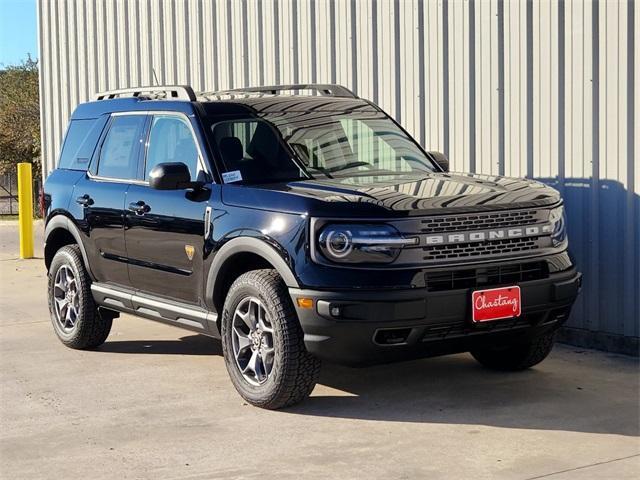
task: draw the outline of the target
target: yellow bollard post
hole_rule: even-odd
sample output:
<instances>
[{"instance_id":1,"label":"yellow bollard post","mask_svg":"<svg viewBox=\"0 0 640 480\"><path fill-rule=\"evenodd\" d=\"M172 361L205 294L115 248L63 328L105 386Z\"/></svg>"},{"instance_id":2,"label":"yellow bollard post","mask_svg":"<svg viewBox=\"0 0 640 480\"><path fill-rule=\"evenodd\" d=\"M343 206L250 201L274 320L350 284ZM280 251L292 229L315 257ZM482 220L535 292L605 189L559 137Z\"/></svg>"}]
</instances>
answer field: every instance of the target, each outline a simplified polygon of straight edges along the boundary
<instances>
[{"instance_id":1,"label":"yellow bollard post","mask_svg":"<svg viewBox=\"0 0 640 480\"><path fill-rule=\"evenodd\" d=\"M18 163L18 191L19 213L20 258L24 259L33 257L34 248L33 231L33 205L32 182L32 167L31 163Z\"/></svg>"}]
</instances>

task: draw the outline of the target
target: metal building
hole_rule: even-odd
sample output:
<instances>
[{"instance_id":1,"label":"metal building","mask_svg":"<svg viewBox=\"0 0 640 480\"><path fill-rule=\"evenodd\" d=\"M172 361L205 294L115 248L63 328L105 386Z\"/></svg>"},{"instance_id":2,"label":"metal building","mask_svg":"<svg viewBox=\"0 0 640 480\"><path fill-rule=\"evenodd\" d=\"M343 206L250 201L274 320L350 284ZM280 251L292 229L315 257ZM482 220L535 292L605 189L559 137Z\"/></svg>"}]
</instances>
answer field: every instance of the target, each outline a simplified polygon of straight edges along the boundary
<instances>
[{"instance_id":1,"label":"metal building","mask_svg":"<svg viewBox=\"0 0 640 480\"><path fill-rule=\"evenodd\" d=\"M74 107L100 90L154 84L154 73L159 83L191 84L195 90L212 90L253 85L305 82L340 83L381 105L430 149L446 152L454 170L533 177L556 186L566 198L572 247L585 277L585 287L563 336L568 342L637 354L640 325L640 161L638 153L640 135L638 83L640 59L636 40L640 27L640 8L631 0L220 0L38 0L44 172L53 169L67 121Z\"/></svg>"}]
</instances>

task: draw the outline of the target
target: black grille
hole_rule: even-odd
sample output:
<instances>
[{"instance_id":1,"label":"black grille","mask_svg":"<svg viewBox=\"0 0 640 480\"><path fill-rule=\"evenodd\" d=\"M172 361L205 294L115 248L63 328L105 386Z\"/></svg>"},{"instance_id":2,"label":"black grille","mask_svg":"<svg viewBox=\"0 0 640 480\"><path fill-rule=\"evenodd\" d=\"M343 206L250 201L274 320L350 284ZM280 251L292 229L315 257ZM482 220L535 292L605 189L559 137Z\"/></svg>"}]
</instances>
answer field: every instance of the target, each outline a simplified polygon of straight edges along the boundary
<instances>
[{"instance_id":1,"label":"black grille","mask_svg":"<svg viewBox=\"0 0 640 480\"><path fill-rule=\"evenodd\" d=\"M433 245L423 248L426 254L424 260L453 259L485 255L506 254L518 252L534 250L538 248L537 241L540 237L527 237L525 238L520 238L493 240L488 241L460 243L447 245Z\"/></svg>"},{"instance_id":2,"label":"black grille","mask_svg":"<svg viewBox=\"0 0 640 480\"><path fill-rule=\"evenodd\" d=\"M427 328L422 338L423 342L467 336L471 336L481 334L495 332L506 331L514 329L528 327L539 322L544 314L536 314L532 315L527 315L517 318L489 322L473 325L465 323L458 323L434 325Z\"/></svg>"},{"instance_id":3,"label":"black grille","mask_svg":"<svg viewBox=\"0 0 640 480\"><path fill-rule=\"evenodd\" d=\"M534 224L540 221L537 218L537 211L533 210L526 210L510 212L460 215L446 217L438 217L426 218L421 221L422 226L421 228L423 233L433 233L502 228L512 226L521 226Z\"/></svg>"},{"instance_id":4,"label":"black grille","mask_svg":"<svg viewBox=\"0 0 640 480\"><path fill-rule=\"evenodd\" d=\"M425 277L427 291L442 291L471 288L490 287L508 284L515 284L521 282L548 278L549 273L547 262L533 262L469 269L427 273Z\"/></svg>"}]
</instances>

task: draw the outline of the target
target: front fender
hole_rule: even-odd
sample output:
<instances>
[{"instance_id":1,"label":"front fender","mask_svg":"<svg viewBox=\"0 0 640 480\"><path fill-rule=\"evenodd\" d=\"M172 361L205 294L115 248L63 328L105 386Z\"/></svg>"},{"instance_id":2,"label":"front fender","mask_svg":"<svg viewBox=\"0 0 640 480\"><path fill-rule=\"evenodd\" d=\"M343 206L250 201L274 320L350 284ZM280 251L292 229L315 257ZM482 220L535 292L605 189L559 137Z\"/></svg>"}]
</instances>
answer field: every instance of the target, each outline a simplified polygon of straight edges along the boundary
<instances>
[{"instance_id":1,"label":"front fender","mask_svg":"<svg viewBox=\"0 0 640 480\"><path fill-rule=\"evenodd\" d=\"M213 298L213 295L222 280L219 275L219 273L225 265L234 255L242 253L251 253L261 257L268 262L274 267L288 287L299 288L299 284L291 268L280 253L275 248L265 241L254 237L236 237L226 242L217 252L213 260L208 273L205 292L207 301Z\"/></svg>"}]
</instances>

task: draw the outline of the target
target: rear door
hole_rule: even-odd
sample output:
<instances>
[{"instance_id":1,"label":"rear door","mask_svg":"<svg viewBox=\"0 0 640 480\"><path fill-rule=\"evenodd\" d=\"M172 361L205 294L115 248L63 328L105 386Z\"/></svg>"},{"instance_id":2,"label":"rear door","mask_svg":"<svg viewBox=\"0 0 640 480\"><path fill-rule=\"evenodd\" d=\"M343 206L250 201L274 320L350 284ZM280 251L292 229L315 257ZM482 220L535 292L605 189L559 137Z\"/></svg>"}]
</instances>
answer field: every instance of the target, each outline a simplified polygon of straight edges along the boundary
<instances>
[{"instance_id":1,"label":"rear door","mask_svg":"<svg viewBox=\"0 0 640 480\"><path fill-rule=\"evenodd\" d=\"M112 117L97 149L89 171L75 186L72 199L80 227L88 237L85 245L92 272L98 282L108 283L123 286L130 286L124 234L124 211L127 192L132 182L137 182L139 158L147 115L112 115Z\"/></svg>"},{"instance_id":2,"label":"rear door","mask_svg":"<svg viewBox=\"0 0 640 480\"><path fill-rule=\"evenodd\" d=\"M126 217L126 246L129 259L129 274L133 287L141 292L198 305L203 289L204 218L211 190L205 189L195 192L190 189L169 191L152 189L147 183L150 171L156 164L168 162L182 162L188 166L193 180L208 180L205 169L200 146L189 117L181 113L162 113L151 116L141 175L144 182L130 186L127 196Z\"/></svg>"}]
</instances>

